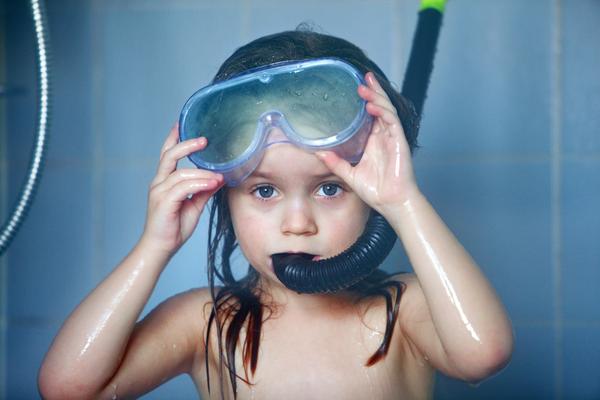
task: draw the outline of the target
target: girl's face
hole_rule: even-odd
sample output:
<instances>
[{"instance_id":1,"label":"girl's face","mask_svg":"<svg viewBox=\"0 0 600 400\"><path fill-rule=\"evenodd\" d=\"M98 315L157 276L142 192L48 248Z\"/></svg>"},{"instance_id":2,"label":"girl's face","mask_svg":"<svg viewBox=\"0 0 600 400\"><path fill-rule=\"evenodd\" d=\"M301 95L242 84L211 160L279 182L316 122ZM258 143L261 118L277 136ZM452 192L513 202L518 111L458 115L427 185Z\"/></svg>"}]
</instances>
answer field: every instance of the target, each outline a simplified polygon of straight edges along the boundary
<instances>
[{"instance_id":1,"label":"girl's face","mask_svg":"<svg viewBox=\"0 0 600 400\"><path fill-rule=\"evenodd\" d=\"M295 252L314 254L316 259L327 258L338 254L350 246L363 231L370 212L369 207L338 177L332 173L316 156L288 143L280 143L267 148L260 164L252 174L238 186L228 190L228 199L234 230L241 249L247 259L268 283L283 287L275 275L271 258L272 254Z\"/></svg>"}]
</instances>

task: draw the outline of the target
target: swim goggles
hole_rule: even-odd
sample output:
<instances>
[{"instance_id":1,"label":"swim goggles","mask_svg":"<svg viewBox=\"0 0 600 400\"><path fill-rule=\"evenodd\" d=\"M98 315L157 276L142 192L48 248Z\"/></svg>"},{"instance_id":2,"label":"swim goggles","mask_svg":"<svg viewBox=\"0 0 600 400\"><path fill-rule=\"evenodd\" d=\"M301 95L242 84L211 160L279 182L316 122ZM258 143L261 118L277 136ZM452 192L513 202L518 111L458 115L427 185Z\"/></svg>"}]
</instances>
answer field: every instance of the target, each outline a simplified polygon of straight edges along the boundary
<instances>
[{"instance_id":1,"label":"swim goggles","mask_svg":"<svg viewBox=\"0 0 600 400\"><path fill-rule=\"evenodd\" d=\"M179 132L181 141L204 136L208 141L206 148L190 155L189 159L198 167L223 174L228 186L235 186L242 182L258 165L266 148L274 143L291 143L307 151L331 150L350 162L358 162L363 152L372 124L372 117L365 111L366 102L358 96L357 89L360 84L365 84L361 73L346 62L331 57L309 60L278 63L250 70L227 80L202 88L191 96L184 105L180 117Z\"/></svg>"}]
</instances>

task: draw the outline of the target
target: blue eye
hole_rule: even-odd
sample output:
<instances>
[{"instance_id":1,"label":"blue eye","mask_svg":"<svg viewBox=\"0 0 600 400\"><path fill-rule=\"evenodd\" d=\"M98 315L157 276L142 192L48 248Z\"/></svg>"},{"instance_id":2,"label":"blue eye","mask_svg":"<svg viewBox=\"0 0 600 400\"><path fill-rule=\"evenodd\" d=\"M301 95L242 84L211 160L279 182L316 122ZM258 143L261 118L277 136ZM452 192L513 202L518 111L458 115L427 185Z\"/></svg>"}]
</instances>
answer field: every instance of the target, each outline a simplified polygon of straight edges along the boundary
<instances>
[{"instance_id":1,"label":"blue eye","mask_svg":"<svg viewBox=\"0 0 600 400\"><path fill-rule=\"evenodd\" d=\"M256 188L253 192L255 196L261 199L267 199L272 197L276 191L275 190L272 185L264 185Z\"/></svg>"},{"instance_id":2,"label":"blue eye","mask_svg":"<svg viewBox=\"0 0 600 400\"><path fill-rule=\"evenodd\" d=\"M320 186L318 193L320 195L328 197L336 197L340 195L341 195L342 190L343 190L340 185L333 183L327 183Z\"/></svg>"}]
</instances>

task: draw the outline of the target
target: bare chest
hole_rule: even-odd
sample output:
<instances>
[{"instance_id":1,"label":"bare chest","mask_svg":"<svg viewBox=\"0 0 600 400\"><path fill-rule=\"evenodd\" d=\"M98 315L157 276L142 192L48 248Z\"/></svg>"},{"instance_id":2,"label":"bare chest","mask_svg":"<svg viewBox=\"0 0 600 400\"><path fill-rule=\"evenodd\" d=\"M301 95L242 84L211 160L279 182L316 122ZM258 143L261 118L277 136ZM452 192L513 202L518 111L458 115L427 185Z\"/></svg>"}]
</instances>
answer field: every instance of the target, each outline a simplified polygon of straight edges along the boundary
<instances>
[{"instance_id":1,"label":"bare chest","mask_svg":"<svg viewBox=\"0 0 600 400\"><path fill-rule=\"evenodd\" d=\"M266 346L262 354L262 363L253 380L254 385L245 387L238 393L250 399L358 399L384 399L391 398L389 394L396 391L398 381L393 379L387 365L383 362L376 366L368 367L365 364L368 358L364 343L345 340L339 337L310 337L310 340L292 343L286 340Z\"/></svg>"},{"instance_id":2,"label":"bare chest","mask_svg":"<svg viewBox=\"0 0 600 400\"><path fill-rule=\"evenodd\" d=\"M248 379L252 384L248 385L240 379L237 380L237 398L242 399L346 399L350 400L363 399L403 399L428 398L432 381L431 369L412 365L409 357L397 348L398 340L392 342L393 347L384 359L370 367L366 366L367 360L377 350L383 339L384 326L366 326L362 321L344 320L331 322L315 321L309 326L292 325L276 322L264 325L259 354L258 367L254 375L249 375ZM238 375L246 378L239 349L236 353L236 368Z\"/></svg>"}]
</instances>

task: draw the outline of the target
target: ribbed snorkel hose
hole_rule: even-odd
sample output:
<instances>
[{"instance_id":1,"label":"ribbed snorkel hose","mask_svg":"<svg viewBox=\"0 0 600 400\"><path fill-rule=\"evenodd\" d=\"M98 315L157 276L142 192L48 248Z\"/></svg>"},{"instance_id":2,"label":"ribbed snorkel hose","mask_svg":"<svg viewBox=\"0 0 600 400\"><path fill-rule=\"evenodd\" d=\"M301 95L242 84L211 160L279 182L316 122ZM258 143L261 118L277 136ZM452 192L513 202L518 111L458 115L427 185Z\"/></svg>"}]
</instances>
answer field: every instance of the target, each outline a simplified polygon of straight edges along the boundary
<instances>
[{"instance_id":1,"label":"ribbed snorkel hose","mask_svg":"<svg viewBox=\"0 0 600 400\"><path fill-rule=\"evenodd\" d=\"M36 59L38 67L38 111L36 125L37 132L27 175L22 187L18 200L6 222L2 226L0 233L0 256L5 252L18 231L29 210L38 186L45 156L45 150L47 143L47 135L49 127L50 87L49 43L45 9L42 0L31 0L30 4L35 31L36 41Z\"/></svg>"},{"instance_id":2,"label":"ribbed snorkel hose","mask_svg":"<svg viewBox=\"0 0 600 400\"><path fill-rule=\"evenodd\" d=\"M392 249L397 238L396 233L382 215L373 212L367 223L364 231L354 244L339 255L326 259L315 261L306 260L302 256L288 255L273 255L274 270L279 280L287 287L299 293L321 293L334 292L348 288L371 274L385 259ZM421 115L433 67L433 63L443 15L445 0L422 0L416 30L402 90L402 95L413 102L417 115Z\"/></svg>"}]
</instances>

